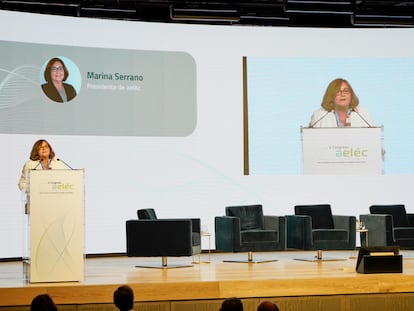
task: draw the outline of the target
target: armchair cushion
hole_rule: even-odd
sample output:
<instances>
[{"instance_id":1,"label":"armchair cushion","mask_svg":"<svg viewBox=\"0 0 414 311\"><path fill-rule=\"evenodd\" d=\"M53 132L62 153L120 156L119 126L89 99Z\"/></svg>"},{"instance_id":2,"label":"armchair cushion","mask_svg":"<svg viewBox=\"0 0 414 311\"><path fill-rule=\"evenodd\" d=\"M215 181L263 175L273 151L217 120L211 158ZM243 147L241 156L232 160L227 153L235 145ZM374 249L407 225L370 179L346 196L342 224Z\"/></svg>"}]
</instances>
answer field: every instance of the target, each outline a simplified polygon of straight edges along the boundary
<instances>
[{"instance_id":1,"label":"armchair cushion","mask_svg":"<svg viewBox=\"0 0 414 311\"><path fill-rule=\"evenodd\" d=\"M157 217L154 209L150 208L146 208L148 209L141 209L137 210L137 213L138 219L157 219Z\"/></svg>"},{"instance_id":2,"label":"armchair cushion","mask_svg":"<svg viewBox=\"0 0 414 311\"><path fill-rule=\"evenodd\" d=\"M263 229L263 213L261 205L248 205L244 206L230 206L226 207L226 216L231 216L240 218L240 226L241 230Z\"/></svg>"},{"instance_id":3,"label":"armchair cushion","mask_svg":"<svg viewBox=\"0 0 414 311\"><path fill-rule=\"evenodd\" d=\"M311 216L312 220L312 229L334 229L334 225L333 218L331 210L331 206L328 204L320 204L316 205L295 205L295 215L306 215Z\"/></svg>"},{"instance_id":4,"label":"armchair cushion","mask_svg":"<svg viewBox=\"0 0 414 311\"><path fill-rule=\"evenodd\" d=\"M374 205L370 206L370 213L373 214L388 214L392 216L394 227L408 227L410 226L405 208L405 206L401 204L397 205Z\"/></svg>"},{"instance_id":5,"label":"armchair cushion","mask_svg":"<svg viewBox=\"0 0 414 311\"><path fill-rule=\"evenodd\" d=\"M348 241L349 237L349 233L348 230L338 229L332 229L328 230L324 229L316 229L312 231L313 239L314 240L336 241Z\"/></svg>"},{"instance_id":6,"label":"armchair cushion","mask_svg":"<svg viewBox=\"0 0 414 311\"><path fill-rule=\"evenodd\" d=\"M394 227L394 236L395 240L411 240L411 242L414 238L414 227Z\"/></svg>"},{"instance_id":7,"label":"armchair cushion","mask_svg":"<svg viewBox=\"0 0 414 311\"><path fill-rule=\"evenodd\" d=\"M241 232L241 243L271 243L275 241L278 241L278 232L271 230L246 230Z\"/></svg>"}]
</instances>

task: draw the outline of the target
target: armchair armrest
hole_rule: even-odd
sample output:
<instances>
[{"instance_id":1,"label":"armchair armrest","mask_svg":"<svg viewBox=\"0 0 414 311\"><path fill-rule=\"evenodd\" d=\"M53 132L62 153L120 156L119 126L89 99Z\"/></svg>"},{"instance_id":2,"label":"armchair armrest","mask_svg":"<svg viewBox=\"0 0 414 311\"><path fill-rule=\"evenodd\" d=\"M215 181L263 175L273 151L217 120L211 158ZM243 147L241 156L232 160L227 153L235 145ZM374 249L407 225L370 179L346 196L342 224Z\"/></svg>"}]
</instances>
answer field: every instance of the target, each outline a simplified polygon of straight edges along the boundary
<instances>
[{"instance_id":1,"label":"armchair armrest","mask_svg":"<svg viewBox=\"0 0 414 311\"><path fill-rule=\"evenodd\" d=\"M355 231L356 225L356 217L354 216L334 215L333 214L334 228L337 229L342 229Z\"/></svg>"},{"instance_id":2,"label":"armchair armrest","mask_svg":"<svg viewBox=\"0 0 414 311\"><path fill-rule=\"evenodd\" d=\"M240 245L240 221L238 217L228 216L216 216L215 219L215 238L216 250L227 251L235 251L234 245Z\"/></svg>"},{"instance_id":3,"label":"armchair armrest","mask_svg":"<svg viewBox=\"0 0 414 311\"><path fill-rule=\"evenodd\" d=\"M410 227L414 227L414 214L411 214L407 213L407 216L408 222L410 226Z\"/></svg>"},{"instance_id":4,"label":"armchair armrest","mask_svg":"<svg viewBox=\"0 0 414 311\"><path fill-rule=\"evenodd\" d=\"M387 246L394 245L393 228L392 216L384 214L368 214L364 215L360 215L360 220L365 223L365 227L369 230L369 246Z\"/></svg>"},{"instance_id":5,"label":"armchair armrest","mask_svg":"<svg viewBox=\"0 0 414 311\"><path fill-rule=\"evenodd\" d=\"M349 236L348 243L350 247L355 247L356 235L356 217L354 216L342 215L333 215L334 228L337 229L341 229L346 230L349 232Z\"/></svg>"},{"instance_id":6,"label":"armchair armrest","mask_svg":"<svg viewBox=\"0 0 414 311\"><path fill-rule=\"evenodd\" d=\"M279 224L280 218L284 218L280 216L265 216L267 215L263 216L264 222L264 229L268 230L272 230L279 231L280 223Z\"/></svg>"},{"instance_id":7,"label":"armchair armrest","mask_svg":"<svg viewBox=\"0 0 414 311\"><path fill-rule=\"evenodd\" d=\"M285 249L287 244L286 219L284 216L275 216L265 215L264 218L264 229L277 231L279 235L279 241L280 249Z\"/></svg>"},{"instance_id":8,"label":"armchair armrest","mask_svg":"<svg viewBox=\"0 0 414 311\"><path fill-rule=\"evenodd\" d=\"M191 219L192 223L192 232L196 233L200 233L201 221L199 218L193 218Z\"/></svg>"},{"instance_id":9,"label":"armchair armrest","mask_svg":"<svg viewBox=\"0 0 414 311\"><path fill-rule=\"evenodd\" d=\"M201 249L201 235L200 228L201 220L198 218L193 218L191 219L192 227L192 238L193 254L200 254L202 250Z\"/></svg>"},{"instance_id":10,"label":"armchair armrest","mask_svg":"<svg viewBox=\"0 0 414 311\"><path fill-rule=\"evenodd\" d=\"M310 216L302 215L285 215L286 220L287 242L287 248L300 249L308 250L312 249L312 220Z\"/></svg>"}]
</instances>

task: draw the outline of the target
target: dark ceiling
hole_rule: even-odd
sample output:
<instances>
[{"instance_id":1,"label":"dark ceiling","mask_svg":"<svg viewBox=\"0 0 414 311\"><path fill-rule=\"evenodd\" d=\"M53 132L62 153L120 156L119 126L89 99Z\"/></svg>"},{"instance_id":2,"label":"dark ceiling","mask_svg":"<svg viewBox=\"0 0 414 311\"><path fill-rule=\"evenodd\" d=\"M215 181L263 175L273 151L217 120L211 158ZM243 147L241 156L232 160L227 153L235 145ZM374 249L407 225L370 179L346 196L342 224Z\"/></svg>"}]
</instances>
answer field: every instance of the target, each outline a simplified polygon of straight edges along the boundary
<instances>
[{"instance_id":1,"label":"dark ceiling","mask_svg":"<svg viewBox=\"0 0 414 311\"><path fill-rule=\"evenodd\" d=\"M414 1L372 0L258 0L251 1L243 0L188 0L116 0L50 1L30 1L0 0L0 9L27 12L83 17L92 17L96 18L177 23L215 24L226 25L294 26L307 27L414 27Z\"/></svg>"}]
</instances>

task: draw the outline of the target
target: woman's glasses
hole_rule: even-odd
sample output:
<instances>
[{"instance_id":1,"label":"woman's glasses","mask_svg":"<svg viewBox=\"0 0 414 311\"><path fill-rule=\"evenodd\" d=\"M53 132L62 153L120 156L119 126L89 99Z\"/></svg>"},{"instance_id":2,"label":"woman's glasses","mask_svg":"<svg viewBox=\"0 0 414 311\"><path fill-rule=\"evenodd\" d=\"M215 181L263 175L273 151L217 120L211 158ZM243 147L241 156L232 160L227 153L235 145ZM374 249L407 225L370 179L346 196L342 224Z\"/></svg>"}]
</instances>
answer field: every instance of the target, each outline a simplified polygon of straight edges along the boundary
<instances>
[{"instance_id":1,"label":"woman's glasses","mask_svg":"<svg viewBox=\"0 0 414 311\"><path fill-rule=\"evenodd\" d=\"M58 67L52 66L51 69L51 71L55 72L58 71L63 71L63 66L56 66Z\"/></svg>"},{"instance_id":2,"label":"woman's glasses","mask_svg":"<svg viewBox=\"0 0 414 311\"><path fill-rule=\"evenodd\" d=\"M335 94L338 96L342 95L346 95L350 94L350 90L348 88L344 88L346 89L340 90Z\"/></svg>"}]
</instances>

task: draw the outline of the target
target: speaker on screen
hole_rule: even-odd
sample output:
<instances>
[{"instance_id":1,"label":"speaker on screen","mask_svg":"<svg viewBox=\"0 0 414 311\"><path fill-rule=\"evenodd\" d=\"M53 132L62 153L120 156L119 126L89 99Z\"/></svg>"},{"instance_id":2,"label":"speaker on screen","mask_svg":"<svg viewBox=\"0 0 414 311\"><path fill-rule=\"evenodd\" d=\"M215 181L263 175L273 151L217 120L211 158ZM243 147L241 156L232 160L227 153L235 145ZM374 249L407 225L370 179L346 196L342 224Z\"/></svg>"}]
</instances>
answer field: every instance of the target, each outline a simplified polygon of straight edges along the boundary
<instances>
[{"instance_id":1,"label":"speaker on screen","mask_svg":"<svg viewBox=\"0 0 414 311\"><path fill-rule=\"evenodd\" d=\"M403 268L402 265L402 255L399 254L399 246L385 246L383 247L361 247L358 255L356 267L356 272L366 274L381 273L402 273Z\"/></svg>"}]
</instances>

